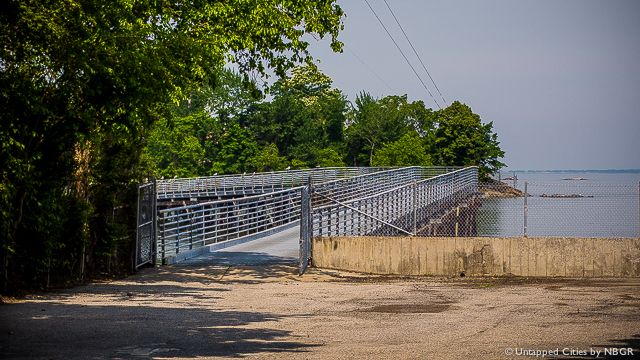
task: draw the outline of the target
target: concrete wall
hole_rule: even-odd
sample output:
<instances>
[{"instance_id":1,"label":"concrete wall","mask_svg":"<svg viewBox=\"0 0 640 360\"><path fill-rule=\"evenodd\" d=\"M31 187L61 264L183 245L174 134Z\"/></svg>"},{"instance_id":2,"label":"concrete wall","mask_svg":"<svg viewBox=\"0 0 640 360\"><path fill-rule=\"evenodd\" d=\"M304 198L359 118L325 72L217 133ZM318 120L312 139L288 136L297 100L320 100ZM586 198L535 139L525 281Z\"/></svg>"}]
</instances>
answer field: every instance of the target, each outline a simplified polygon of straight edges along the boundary
<instances>
[{"instance_id":1,"label":"concrete wall","mask_svg":"<svg viewBox=\"0 0 640 360\"><path fill-rule=\"evenodd\" d=\"M497 275L590 277L640 277L640 239L636 238L613 239L593 238L499 238L467 237L463 238L441 237L334 237L313 239L313 265L317 267L347 270L379 274L426 275L460 276L461 271L467 276Z\"/></svg>"}]
</instances>

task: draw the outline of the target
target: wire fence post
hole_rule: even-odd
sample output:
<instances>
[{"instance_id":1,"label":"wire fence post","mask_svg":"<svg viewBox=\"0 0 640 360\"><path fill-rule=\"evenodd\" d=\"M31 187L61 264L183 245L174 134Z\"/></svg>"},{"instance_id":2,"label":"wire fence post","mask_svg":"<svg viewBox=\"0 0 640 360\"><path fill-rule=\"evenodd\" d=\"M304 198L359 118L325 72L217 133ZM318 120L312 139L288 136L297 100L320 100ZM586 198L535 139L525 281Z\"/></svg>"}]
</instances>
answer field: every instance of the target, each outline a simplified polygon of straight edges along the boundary
<instances>
[{"instance_id":1,"label":"wire fence post","mask_svg":"<svg viewBox=\"0 0 640 360\"><path fill-rule=\"evenodd\" d=\"M638 236L640 239L640 180L638 183Z\"/></svg>"},{"instance_id":2,"label":"wire fence post","mask_svg":"<svg viewBox=\"0 0 640 360\"><path fill-rule=\"evenodd\" d=\"M418 205L417 198L417 183L415 180L412 187L413 189L413 232L414 236L417 236L417 209Z\"/></svg>"},{"instance_id":3,"label":"wire fence post","mask_svg":"<svg viewBox=\"0 0 640 360\"><path fill-rule=\"evenodd\" d=\"M528 188L527 190L528 183L526 180L524 183L524 219L523 236L527 238L527 225L528 205Z\"/></svg>"}]
</instances>

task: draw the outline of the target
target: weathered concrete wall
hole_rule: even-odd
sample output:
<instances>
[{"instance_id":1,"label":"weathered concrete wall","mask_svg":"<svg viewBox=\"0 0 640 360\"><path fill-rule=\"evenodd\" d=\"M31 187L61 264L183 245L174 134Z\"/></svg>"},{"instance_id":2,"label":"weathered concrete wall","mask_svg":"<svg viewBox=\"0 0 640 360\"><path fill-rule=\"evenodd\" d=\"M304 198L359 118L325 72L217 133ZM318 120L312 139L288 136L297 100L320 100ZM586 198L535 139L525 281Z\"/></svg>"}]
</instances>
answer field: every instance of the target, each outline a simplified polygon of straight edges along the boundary
<instances>
[{"instance_id":1,"label":"weathered concrete wall","mask_svg":"<svg viewBox=\"0 0 640 360\"><path fill-rule=\"evenodd\" d=\"M340 269L379 274L432 275L459 276L463 271L466 276L497 275L585 277L640 277L640 239L566 238L495 238L473 237L456 238L448 237L335 237L331 238L316 238L313 242L313 265L317 267Z\"/></svg>"}]
</instances>

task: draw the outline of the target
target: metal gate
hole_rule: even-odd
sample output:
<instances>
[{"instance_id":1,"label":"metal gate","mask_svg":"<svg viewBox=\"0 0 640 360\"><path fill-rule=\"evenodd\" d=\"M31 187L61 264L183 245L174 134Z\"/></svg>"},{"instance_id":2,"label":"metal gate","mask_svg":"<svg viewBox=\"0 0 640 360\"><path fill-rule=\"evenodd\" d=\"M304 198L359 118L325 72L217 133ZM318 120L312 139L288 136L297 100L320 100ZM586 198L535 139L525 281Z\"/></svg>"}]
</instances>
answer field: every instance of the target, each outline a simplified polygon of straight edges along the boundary
<instances>
[{"instance_id":1,"label":"metal gate","mask_svg":"<svg viewBox=\"0 0 640 360\"><path fill-rule=\"evenodd\" d=\"M143 265L154 262L155 255L156 213L156 205L155 182L144 184L138 187L137 221L136 248L135 268L137 269Z\"/></svg>"},{"instance_id":2,"label":"metal gate","mask_svg":"<svg viewBox=\"0 0 640 360\"><path fill-rule=\"evenodd\" d=\"M311 259L311 248L312 226L311 195L311 186L310 184L302 188L301 195L301 208L300 231L300 239L299 243L300 247L299 252L299 274L302 275L306 270Z\"/></svg>"}]
</instances>

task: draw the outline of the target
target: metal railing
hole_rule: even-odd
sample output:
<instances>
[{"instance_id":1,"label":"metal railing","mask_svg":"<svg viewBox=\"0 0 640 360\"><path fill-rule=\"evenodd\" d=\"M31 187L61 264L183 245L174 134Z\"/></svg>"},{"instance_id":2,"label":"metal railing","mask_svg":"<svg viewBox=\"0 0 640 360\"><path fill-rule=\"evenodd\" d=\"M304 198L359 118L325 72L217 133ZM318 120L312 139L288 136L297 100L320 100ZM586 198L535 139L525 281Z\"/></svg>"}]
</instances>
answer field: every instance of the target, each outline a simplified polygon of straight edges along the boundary
<instances>
[{"instance_id":1,"label":"metal railing","mask_svg":"<svg viewBox=\"0 0 640 360\"><path fill-rule=\"evenodd\" d=\"M427 167L413 166L402 168L392 169L378 172L373 176L362 175L342 180L331 181L313 186L313 206L316 207L329 203L327 197L336 201L345 201L362 198L383 192L401 185L433 177L453 171L461 167Z\"/></svg>"},{"instance_id":2,"label":"metal railing","mask_svg":"<svg viewBox=\"0 0 640 360\"><path fill-rule=\"evenodd\" d=\"M239 238L264 231L299 220L300 202L300 187L264 194L234 199L215 201L161 210L158 215L158 256L161 260L176 255L182 252L210 244Z\"/></svg>"},{"instance_id":3,"label":"metal railing","mask_svg":"<svg viewBox=\"0 0 640 360\"><path fill-rule=\"evenodd\" d=\"M416 235L427 230L431 221L436 221L447 211L462 204L466 200L475 196L478 190L477 167L470 167L425 179L419 179L422 168L405 168L403 171L388 175L389 180L398 180L394 183L366 184L366 189L360 195L356 194L348 195L349 191L339 191L333 194L322 189L326 184L313 188L312 232L315 237L330 236L404 235Z\"/></svg>"},{"instance_id":4,"label":"metal railing","mask_svg":"<svg viewBox=\"0 0 640 360\"><path fill-rule=\"evenodd\" d=\"M391 169L387 167L337 167L333 168L323 168L299 170L292 170L263 173L224 175L220 175L205 177L157 180L157 196L159 200L174 199L182 199L236 195L251 195L268 193L305 185L310 178L312 183L322 183L330 181L378 172Z\"/></svg>"},{"instance_id":5,"label":"metal railing","mask_svg":"<svg viewBox=\"0 0 640 360\"><path fill-rule=\"evenodd\" d=\"M300 220L301 186L282 190L238 198L211 201L159 210L158 215L158 229L157 252L158 259L165 259L186 251L212 244L252 235ZM368 196L445 172L452 168L438 167L408 167L382 170L378 168L362 169L319 169L307 172L307 183L314 180L318 182L314 187L314 207L327 200L320 195L344 201ZM277 187L272 183L270 188L262 185L263 176L257 176L253 179L261 179L255 187L247 183L245 177L230 177L239 180L236 189L253 189L257 192ZM304 181L298 174L293 177L281 177L283 187ZM184 188L184 193L193 194L206 188L198 185L192 189ZM320 181L334 177L342 177L326 182ZM212 186L218 183L210 181L207 186ZM212 188L205 191L214 192L218 190ZM346 177L350 174L356 176Z\"/></svg>"}]
</instances>

